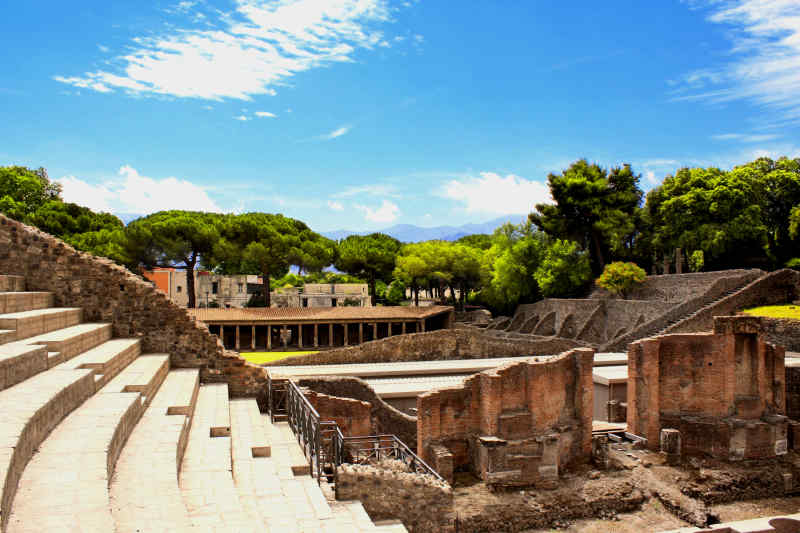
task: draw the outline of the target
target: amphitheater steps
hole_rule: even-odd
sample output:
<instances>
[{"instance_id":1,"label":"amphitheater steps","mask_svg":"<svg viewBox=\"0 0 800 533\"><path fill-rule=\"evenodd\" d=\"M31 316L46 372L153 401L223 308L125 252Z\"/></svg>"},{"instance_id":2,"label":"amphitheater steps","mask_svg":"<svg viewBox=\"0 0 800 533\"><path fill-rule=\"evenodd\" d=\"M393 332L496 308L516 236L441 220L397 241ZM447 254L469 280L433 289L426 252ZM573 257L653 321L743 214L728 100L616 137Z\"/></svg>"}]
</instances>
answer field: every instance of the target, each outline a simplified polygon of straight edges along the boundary
<instances>
[{"instance_id":1,"label":"amphitheater steps","mask_svg":"<svg viewBox=\"0 0 800 533\"><path fill-rule=\"evenodd\" d=\"M282 444L280 452L282 463L287 464L294 476L310 475L311 471L310 465L297 441L297 439L287 422L276 422L273 426L273 445Z\"/></svg>"},{"instance_id":2,"label":"amphitheater steps","mask_svg":"<svg viewBox=\"0 0 800 533\"><path fill-rule=\"evenodd\" d=\"M73 326L81 322L81 308L49 308L11 313L0 314L0 329L7 330L15 330L14 340L22 340L56 330Z\"/></svg>"},{"instance_id":3,"label":"amphitheater steps","mask_svg":"<svg viewBox=\"0 0 800 533\"><path fill-rule=\"evenodd\" d=\"M54 367L54 369L63 370L90 369L94 370L97 390L105 385L124 368L126 367L140 355L140 341L136 339L111 339L69 360Z\"/></svg>"},{"instance_id":4,"label":"amphitheater steps","mask_svg":"<svg viewBox=\"0 0 800 533\"><path fill-rule=\"evenodd\" d=\"M174 370L169 373L128 440L119 458L109 491L111 510L117 533L154 533L166 531L187 531L193 528L178 485L178 474L188 438L199 389L199 370Z\"/></svg>"},{"instance_id":5,"label":"amphitheater steps","mask_svg":"<svg viewBox=\"0 0 800 533\"><path fill-rule=\"evenodd\" d=\"M40 345L45 347L50 355L48 362L49 368L70 359L81 353L91 349L111 339L112 335L111 325L107 323L83 323L31 337L18 342L25 345Z\"/></svg>"},{"instance_id":6,"label":"amphitheater steps","mask_svg":"<svg viewBox=\"0 0 800 533\"><path fill-rule=\"evenodd\" d=\"M167 355L146 355L138 358L96 394L90 398L63 420L42 443L36 455L30 460L21 477L7 527L7 533L27 533L35 531L62 532L103 532L114 531L114 523L109 504L108 486L119 454L153 394L163 380L170 360ZM66 374L67 372L53 371L46 374Z\"/></svg>"},{"instance_id":7,"label":"amphitheater steps","mask_svg":"<svg viewBox=\"0 0 800 533\"><path fill-rule=\"evenodd\" d=\"M48 308L53 307L54 299L53 294L48 292L0 292L0 314L13 313Z\"/></svg>"},{"instance_id":8,"label":"amphitheater steps","mask_svg":"<svg viewBox=\"0 0 800 533\"><path fill-rule=\"evenodd\" d=\"M193 527L214 531L260 532L264 529L259 517L248 511L240 500L232 475L231 437L223 435L225 427L230 432L230 415L228 409L228 395L227 384L212 384L200 387L193 421L180 473L179 484L181 495Z\"/></svg>"}]
</instances>

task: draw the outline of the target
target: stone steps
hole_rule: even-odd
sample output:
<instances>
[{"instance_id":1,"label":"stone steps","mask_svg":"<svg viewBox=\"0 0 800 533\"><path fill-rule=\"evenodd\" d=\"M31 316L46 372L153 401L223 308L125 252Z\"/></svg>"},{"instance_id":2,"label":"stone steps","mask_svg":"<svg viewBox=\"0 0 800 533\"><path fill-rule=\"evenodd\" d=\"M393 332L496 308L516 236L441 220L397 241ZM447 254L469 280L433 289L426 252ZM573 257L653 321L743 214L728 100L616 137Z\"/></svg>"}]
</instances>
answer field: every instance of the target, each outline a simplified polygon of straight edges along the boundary
<instances>
[{"instance_id":1,"label":"stone steps","mask_svg":"<svg viewBox=\"0 0 800 533\"><path fill-rule=\"evenodd\" d=\"M20 276L12 275L0 275L0 292L21 292L25 291L25 281L24 277Z\"/></svg>"},{"instance_id":2,"label":"stone steps","mask_svg":"<svg viewBox=\"0 0 800 533\"><path fill-rule=\"evenodd\" d=\"M54 297L52 293L48 292L0 292L0 314L12 313L49 308L54 305Z\"/></svg>"},{"instance_id":3,"label":"stone steps","mask_svg":"<svg viewBox=\"0 0 800 533\"><path fill-rule=\"evenodd\" d=\"M200 387L193 421L180 473L179 484L181 496L193 527L211 531L260 532L264 530L263 523L240 499L232 477L232 456L227 384L213 384ZM223 435L226 427L228 435Z\"/></svg>"},{"instance_id":4,"label":"stone steps","mask_svg":"<svg viewBox=\"0 0 800 533\"><path fill-rule=\"evenodd\" d=\"M112 331L111 324L105 323L83 323L31 337L18 342L18 344L31 345L40 345L45 347L50 355L48 359L48 366L51 367L71 359L81 353L96 347L112 338Z\"/></svg>"},{"instance_id":5,"label":"stone steps","mask_svg":"<svg viewBox=\"0 0 800 533\"><path fill-rule=\"evenodd\" d=\"M76 325L81 322L81 308L49 308L22 312L0 314L0 329L16 331L13 340L20 340Z\"/></svg>"},{"instance_id":6,"label":"stone steps","mask_svg":"<svg viewBox=\"0 0 800 533\"><path fill-rule=\"evenodd\" d=\"M54 369L61 370L92 369L95 373L96 388L100 389L104 386L123 369L135 360L139 356L141 351L140 339L112 339L92 348L85 352L69 360L54 367Z\"/></svg>"},{"instance_id":7,"label":"stone steps","mask_svg":"<svg viewBox=\"0 0 800 533\"><path fill-rule=\"evenodd\" d=\"M199 389L199 370L183 369L170 372L131 435L117 462L114 478L109 489L111 510L117 533L154 533L166 531L184 531L192 528L188 512L182 500L178 482L178 474L188 438Z\"/></svg>"},{"instance_id":8,"label":"stone steps","mask_svg":"<svg viewBox=\"0 0 800 533\"><path fill-rule=\"evenodd\" d=\"M41 444L37 453L29 462L22 475L7 526L7 533L26 533L35 531L62 532L103 532L114 531L114 523L109 502L108 486L117 460L129 436L156 390L164 379L170 360L167 355L146 355L138 358L100 390L64 419ZM53 371L58 375L68 371Z\"/></svg>"},{"instance_id":9,"label":"stone steps","mask_svg":"<svg viewBox=\"0 0 800 533\"><path fill-rule=\"evenodd\" d=\"M311 469L309 462L306 458L302 449L299 444L295 435L287 422L276 422L273 426L272 434L273 436L273 448L279 443L284 445L282 450L289 459L286 461L282 452L281 459L288 465L295 476L310 475Z\"/></svg>"}]
</instances>

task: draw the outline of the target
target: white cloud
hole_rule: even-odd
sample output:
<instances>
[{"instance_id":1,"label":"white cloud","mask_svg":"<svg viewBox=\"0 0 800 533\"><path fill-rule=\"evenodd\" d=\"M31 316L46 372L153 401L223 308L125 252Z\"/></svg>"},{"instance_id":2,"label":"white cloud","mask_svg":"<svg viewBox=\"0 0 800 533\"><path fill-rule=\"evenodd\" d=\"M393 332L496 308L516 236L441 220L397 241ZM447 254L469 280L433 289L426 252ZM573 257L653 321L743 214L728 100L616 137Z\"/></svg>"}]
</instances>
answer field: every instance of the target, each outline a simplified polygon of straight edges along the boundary
<instances>
[{"instance_id":1,"label":"white cloud","mask_svg":"<svg viewBox=\"0 0 800 533\"><path fill-rule=\"evenodd\" d=\"M336 197L344 198L362 195L377 196L396 197L400 196L397 191L397 187L393 185L383 184L370 184L372 185L350 186L333 195Z\"/></svg>"},{"instance_id":2,"label":"white cloud","mask_svg":"<svg viewBox=\"0 0 800 533\"><path fill-rule=\"evenodd\" d=\"M777 134L750 134L728 133L724 134L712 135L711 138L715 140L727 141L728 140L749 143L763 142L764 141L773 140L779 137Z\"/></svg>"},{"instance_id":3,"label":"white cloud","mask_svg":"<svg viewBox=\"0 0 800 533\"><path fill-rule=\"evenodd\" d=\"M79 76L55 76L56 81L102 92L121 89L132 93L218 100L227 98L249 100L255 95L276 95L275 86L298 73L337 62L351 62L357 49L375 49L384 39L379 26L390 21L388 0L275 0L264 2L249 0L235 0L235 10L228 13L218 12L218 21L203 30L172 27L164 34L134 38L130 52L113 60L114 68L87 72ZM180 2L173 11L186 13L194 6L194 2Z\"/></svg>"},{"instance_id":4,"label":"white cloud","mask_svg":"<svg viewBox=\"0 0 800 533\"><path fill-rule=\"evenodd\" d=\"M400 213L399 207L394 203L384 199L378 208L373 208L368 206L356 204L355 207L363 212L366 220L369 221L379 223L389 223L395 221L398 217Z\"/></svg>"},{"instance_id":5,"label":"white cloud","mask_svg":"<svg viewBox=\"0 0 800 533\"><path fill-rule=\"evenodd\" d=\"M101 44L98 44L97 46L100 51L104 53L108 53L110 51L109 47Z\"/></svg>"},{"instance_id":6,"label":"white cloud","mask_svg":"<svg viewBox=\"0 0 800 533\"><path fill-rule=\"evenodd\" d=\"M537 203L552 203L549 189L544 182L530 180L511 174L504 177L492 172L481 172L479 178L469 178L462 180L452 180L444 184L441 195L458 203L462 203L466 211L472 213L499 214L529 214Z\"/></svg>"},{"instance_id":7,"label":"white cloud","mask_svg":"<svg viewBox=\"0 0 800 533\"><path fill-rule=\"evenodd\" d=\"M158 179L140 175L136 169L126 165L121 167L116 177L101 184L92 184L72 176L66 176L57 180L63 187L62 196L65 201L85 206L97 211L120 213L136 213L147 214L163 210L174 209L194 210L212 212L222 212L220 208L208 195L205 189L189 181L173 177Z\"/></svg>"},{"instance_id":8,"label":"white cloud","mask_svg":"<svg viewBox=\"0 0 800 533\"><path fill-rule=\"evenodd\" d=\"M328 201L327 204L329 208L335 211L342 211L345 209L344 208L343 204L337 201Z\"/></svg>"},{"instance_id":9,"label":"white cloud","mask_svg":"<svg viewBox=\"0 0 800 533\"><path fill-rule=\"evenodd\" d=\"M232 117L236 120L241 121L247 121L251 119L245 115L240 115L238 116Z\"/></svg>"},{"instance_id":10,"label":"white cloud","mask_svg":"<svg viewBox=\"0 0 800 533\"><path fill-rule=\"evenodd\" d=\"M254 113L256 117L263 118L272 118L276 117L276 115L270 112L262 111L257 111Z\"/></svg>"},{"instance_id":11,"label":"white cloud","mask_svg":"<svg viewBox=\"0 0 800 533\"><path fill-rule=\"evenodd\" d=\"M646 180L649 184L654 185L658 185L659 181L656 177L656 176L655 172L651 170L648 170L644 172L645 181Z\"/></svg>"},{"instance_id":12,"label":"white cloud","mask_svg":"<svg viewBox=\"0 0 800 533\"><path fill-rule=\"evenodd\" d=\"M786 111L790 116L800 117L800 4L795 0L707 0L700 3L710 8L709 21L728 25L732 30L732 49L725 63L718 66L700 69L684 76L678 100L705 100L713 102L723 102L737 100L748 100L760 105Z\"/></svg>"},{"instance_id":13,"label":"white cloud","mask_svg":"<svg viewBox=\"0 0 800 533\"><path fill-rule=\"evenodd\" d=\"M340 137L346 134L351 130L351 126L343 126L323 136L323 138L330 140Z\"/></svg>"}]
</instances>

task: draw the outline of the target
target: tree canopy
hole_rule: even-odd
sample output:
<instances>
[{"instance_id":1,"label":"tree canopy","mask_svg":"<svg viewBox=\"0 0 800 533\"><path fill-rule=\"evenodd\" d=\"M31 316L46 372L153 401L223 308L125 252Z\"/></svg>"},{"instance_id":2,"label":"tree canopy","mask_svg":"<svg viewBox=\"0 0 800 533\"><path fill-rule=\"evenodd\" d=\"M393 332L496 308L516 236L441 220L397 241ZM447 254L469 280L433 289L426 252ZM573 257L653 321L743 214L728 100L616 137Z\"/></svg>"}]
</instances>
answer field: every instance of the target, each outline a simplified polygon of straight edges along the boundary
<instances>
[{"instance_id":1,"label":"tree canopy","mask_svg":"<svg viewBox=\"0 0 800 533\"><path fill-rule=\"evenodd\" d=\"M337 269L346 273L366 279L369 286L369 291L374 306L376 298L376 280L387 282L391 280L392 272L395 266L395 260L402 244L397 239L381 233L374 233L366 236L352 235L338 242L338 255L334 263Z\"/></svg>"}]
</instances>

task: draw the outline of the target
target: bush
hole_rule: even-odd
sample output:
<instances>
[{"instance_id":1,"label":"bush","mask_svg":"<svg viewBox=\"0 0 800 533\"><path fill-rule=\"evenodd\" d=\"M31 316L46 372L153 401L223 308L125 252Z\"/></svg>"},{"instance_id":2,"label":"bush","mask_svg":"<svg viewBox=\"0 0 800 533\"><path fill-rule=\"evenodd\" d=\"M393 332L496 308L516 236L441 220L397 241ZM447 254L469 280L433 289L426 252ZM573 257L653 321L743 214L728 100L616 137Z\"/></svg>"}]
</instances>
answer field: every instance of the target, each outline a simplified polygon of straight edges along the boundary
<instances>
[{"instance_id":1,"label":"bush","mask_svg":"<svg viewBox=\"0 0 800 533\"><path fill-rule=\"evenodd\" d=\"M785 266L788 268L796 270L800 270L800 258L793 258L786 262Z\"/></svg>"},{"instance_id":2,"label":"bush","mask_svg":"<svg viewBox=\"0 0 800 533\"><path fill-rule=\"evenodd\" d=\"M701 271L704 265L704 252L701 250L696 250L690 255L688 260L689 266L691 272L697 272Z\"/></svg>"},{"instance_id":3,"label":"bush","mask_svg":"<svg viewBox=\"0 0 800 533\"><path fill-rule=\"evenodd\" d=\"M635 286L642 283L646 278L646 272L636 264L631 262L612 262L606 266L601 276L596 280L596 284L601 287L616 295L622 295L624 298L629 290Z\"/></svg>"},{"instance_id":4,"label":"bush","mask_svg":"<svg viewBox=\"0 0 800 533\"><path fill-rule=\"evenodd\" d=\"M399 305L405 298L406 285L400 280L395 279L391 282L386 291L385 301L387 305Z\"/></svg>"}]
</instances>

